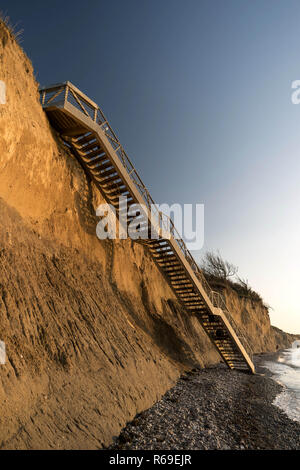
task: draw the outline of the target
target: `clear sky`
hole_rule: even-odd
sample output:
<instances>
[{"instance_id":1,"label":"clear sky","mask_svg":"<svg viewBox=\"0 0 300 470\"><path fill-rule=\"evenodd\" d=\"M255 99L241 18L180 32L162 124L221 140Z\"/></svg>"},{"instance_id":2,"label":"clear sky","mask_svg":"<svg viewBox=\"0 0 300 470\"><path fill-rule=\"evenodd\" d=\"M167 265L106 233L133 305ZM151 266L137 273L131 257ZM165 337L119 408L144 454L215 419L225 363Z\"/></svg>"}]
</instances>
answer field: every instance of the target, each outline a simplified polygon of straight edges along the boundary
<instances>
[{"instance_id":1,"label":"clear sky","mask_svg":"<svg viewBox=\"0 0 300 470\"><path fill-rule=\"evenodd\" d=\"M5 8L13 23L20 22L19 27L24 29L22 45L34 64L37 79L42 85L70 80L101 106L157 202L205 203L205 249L219 249L223 257L239 266L239 271L273 308L270 313L273 324L290 332L300 333L300 266L299 178L300 174L300 107L291 103L291 82L300 78L300 0L94 0L53 0L46 2L27 0L10 0ZM199 260L202 253L194 253Z\"/></svg>"}]
</instances>

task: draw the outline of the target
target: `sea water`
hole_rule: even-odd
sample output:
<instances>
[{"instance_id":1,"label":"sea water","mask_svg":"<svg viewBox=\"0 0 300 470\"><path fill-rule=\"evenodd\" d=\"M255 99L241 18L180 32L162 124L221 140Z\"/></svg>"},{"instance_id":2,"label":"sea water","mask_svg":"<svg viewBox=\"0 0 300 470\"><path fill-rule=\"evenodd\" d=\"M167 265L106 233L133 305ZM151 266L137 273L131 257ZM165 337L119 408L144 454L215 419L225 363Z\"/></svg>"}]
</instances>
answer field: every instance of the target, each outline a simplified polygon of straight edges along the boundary
<instances>
[{"instance_id":1,"label":"sea water","mask_svg":"<svg viewBox=\"0 0 300 470\"><path fill-rule=\"evenodd\" d=\"M300 346L300 340L294 343L292 348L279 352L277 358L272 361L266 361L263 365L273 374L273 378L282 385L283 385L284 389L275 399L273 403L275 405L284 411L290 419L300 422Z\"/></svg>"}]
</instances>

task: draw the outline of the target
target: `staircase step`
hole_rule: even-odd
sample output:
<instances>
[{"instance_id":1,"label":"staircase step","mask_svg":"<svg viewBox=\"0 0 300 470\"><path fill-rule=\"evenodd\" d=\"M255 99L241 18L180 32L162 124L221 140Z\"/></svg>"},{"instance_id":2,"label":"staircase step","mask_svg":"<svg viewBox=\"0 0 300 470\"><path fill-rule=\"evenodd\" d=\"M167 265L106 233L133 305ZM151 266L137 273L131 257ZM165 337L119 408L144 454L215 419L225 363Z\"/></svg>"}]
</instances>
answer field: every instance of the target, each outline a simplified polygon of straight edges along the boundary
<instances>
[{"instance_id":1,"label":"staircase step","mask_svg":"<svg viewBox=\"0 0 300 470\"><path fill-rule=\"evenodd\" d=\"M95 135L94 133L90 133L87 135L85 135L81 137L77 138L77 140L75 140L75 144L81 146L89 142L93 139L95 139Z\"/></svg>"},{"instance_id":2,"label":"staircase step","mask_svg":"<svg viewBox=\"0 0 300 470\"><path fill-rule=\"evenodd\" d=\"M89 169L97 168L101 169L101 165L108 163L109 161L106 155L105 154L103 155L93 159L83 158L83 160L86 165Z\"/></svg>"},{"instance_id":3,"label":"staircase step","mask_svg":"<svg viewBox=\"0 0 300 470\"><path fill-rule=\"evenodd\" d=\"M99 182L104 183L105 183L105 180L107 176L110 176L116 174L116 170L113 168L110 169L99 174Z\"/></svg>"},{"instance_id":4,"label":"staircase step","mask_svg":"<svg viewBox=\"0 0 300 470\"><path fill-rule=\"evenodd\" d=\"M111 183L116 182L119 180L121 181L121 179L119 175L117 173L116 175L109 178L106 178L104 182L103 183L103 187L105 187Z\"/></svg>"},{"instance_id":5,"label":"staircase step","mask_svg":"<svg viewBox=\"0 0 300 470\"><path fill-rule=\"evenodd\" d=\"M80 147L80 151L84 153L85 153L91 150L96 150L104 152L102 149L101 145L99 144L98 140L94 140L93 142L89 143L86 145Z\"/></svg>"}]
</instances>

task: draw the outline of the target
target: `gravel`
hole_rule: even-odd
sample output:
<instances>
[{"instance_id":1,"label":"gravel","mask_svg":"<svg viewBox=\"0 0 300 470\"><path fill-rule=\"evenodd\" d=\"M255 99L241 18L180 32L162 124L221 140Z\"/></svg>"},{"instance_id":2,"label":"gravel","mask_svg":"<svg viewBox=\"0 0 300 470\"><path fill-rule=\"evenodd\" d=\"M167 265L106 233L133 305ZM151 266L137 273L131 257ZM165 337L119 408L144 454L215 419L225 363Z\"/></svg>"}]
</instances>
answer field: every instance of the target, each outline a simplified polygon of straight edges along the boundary
<instances>
[{"instance_id":1,"label":"gravel","mask_svg":"<svg viewBox=\"0 0 300 470\"><path fill-rule=\"evenodd\" d=\"M176 385L164 395L162 399L149 409L137 415L133 421L127 425L109 449L122 450L207 450L218 449L222 450L265 449L300 449L300 423L291 420L280 410L272 405L273 399L282 391L282 387L265 374L265 369L260 368L261 358L256 358L258 374L254 375L241 372L228 370L225 366L221 365L205 369L195 369L180 378Z\"/></svg>"}]
</instances>

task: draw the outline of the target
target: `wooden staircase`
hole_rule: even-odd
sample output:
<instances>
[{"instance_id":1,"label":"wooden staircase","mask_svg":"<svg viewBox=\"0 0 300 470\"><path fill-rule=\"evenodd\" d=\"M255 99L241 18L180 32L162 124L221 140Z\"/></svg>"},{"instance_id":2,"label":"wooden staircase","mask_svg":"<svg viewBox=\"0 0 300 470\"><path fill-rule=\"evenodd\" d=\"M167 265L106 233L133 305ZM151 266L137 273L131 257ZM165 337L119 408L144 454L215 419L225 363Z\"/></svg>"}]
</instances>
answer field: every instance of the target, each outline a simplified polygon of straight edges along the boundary
<instances>
[{"instance_id":1,"label":"wooden staircase","mask_svg":"<svg viewBox=\"0 0 300 470\"><path fill-rule=\"evenodd\" d=\"M256 372L251 357L251 350L246 338L242 335L227 309L223 297L211 290L197 264L176 230L172 221L164 216L158 209L119 141L99 107L69 81L40 89L41 102L51 124L61 136L66 146L73 152L108 202L114 206L118 214L120 196L126 197L128 208L136 204L141 204L145 207L140 214L140 225L145 227L145 239L141 240L149 249L153 258L185 309L193 315L197 316L208 336L222 358L229 368ZM157 235L156 239L150 238L149 227ZM153 211L157 210L155 225L153 221ZM128 216L125 223L129 224L133 218Z\"/></svg>"}]
</instances>

